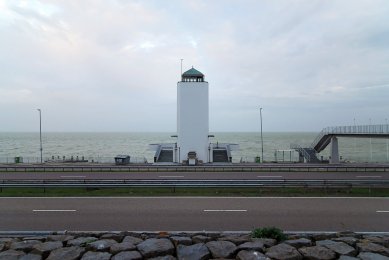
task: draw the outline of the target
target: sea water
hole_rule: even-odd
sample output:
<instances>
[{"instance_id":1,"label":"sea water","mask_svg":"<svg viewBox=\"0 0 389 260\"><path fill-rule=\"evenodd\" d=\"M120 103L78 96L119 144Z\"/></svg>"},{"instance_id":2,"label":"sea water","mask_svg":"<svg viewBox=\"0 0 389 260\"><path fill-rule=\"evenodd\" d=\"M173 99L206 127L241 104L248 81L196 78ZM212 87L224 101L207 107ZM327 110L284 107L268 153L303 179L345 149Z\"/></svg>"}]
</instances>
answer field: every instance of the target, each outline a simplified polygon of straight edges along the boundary
<instances>
[{"instance_id":1,"label":"sea water","mask_svg":"<svg viewBox=\"0 0 389 260\"><path fill-rule=\"evenodd\" d=\"M78 157L99 162L111 162L117 154L130 155L133 161L142 161L144 157L148 162L153 162L154 152L148 149L148 144L159 143L176 143L176 138L170 137L176 133L42 133L43 160L53 159L74 158ZM309 146L317 135L317 133L299 132L263 132L263 149L265 161L296 161L298 156L296 152L289 152L291 142L305 146ZM339 138L339 152L343 160L354 162L388 162L388 139L354 138ZM21 156L25 162L40 162L40 144L39 133L2 133L0 135L0 163L12 162L14 157ZM260 133L238 132L218 132L212 133L215 137L211 138L212 143L235 143L240 145L240 150L232 152L233 162L253 162L257 156L261 156L262 150L262 145ZM329 146L317 156L328 160L329 153ZM285 150L284 152L280 151L275 155L276 150Z\"/></svg>"}]
</instances>

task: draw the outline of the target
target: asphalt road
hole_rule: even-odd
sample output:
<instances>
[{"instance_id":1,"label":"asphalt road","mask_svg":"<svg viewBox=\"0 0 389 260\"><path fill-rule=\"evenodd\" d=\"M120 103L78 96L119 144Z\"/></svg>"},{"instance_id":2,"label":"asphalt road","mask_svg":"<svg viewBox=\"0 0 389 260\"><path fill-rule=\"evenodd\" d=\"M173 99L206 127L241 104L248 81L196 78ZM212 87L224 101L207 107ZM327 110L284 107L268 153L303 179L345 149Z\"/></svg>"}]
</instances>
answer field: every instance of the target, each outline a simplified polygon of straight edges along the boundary
<instances>
[{"instance_id":1,"label":"asphalt road","mask_svg":"<svg viewBox=\"0 0 389 260\"><path fill-rule=\"evenodd\" d=\"M371 232L378 231L389 232L389 198L231 198L183 197L142 198L103 198L0 198L0 231L60 231L64 230L83 231L194 231L251 231L254 227L275 226L287 231L342 231L346 230Z\"/></svg>"},{"instance_id":2,"label":"asphalt road","mask_svg":"<svg viewBox=\"0 0 389 260\"><path fill-rule=\"evenodd\" d=\"M0 180L9 179L240 179L238 180L247 179L330 179L349 179L389 180L389 172L0 172Z\"/></svg>"}]
</instances>

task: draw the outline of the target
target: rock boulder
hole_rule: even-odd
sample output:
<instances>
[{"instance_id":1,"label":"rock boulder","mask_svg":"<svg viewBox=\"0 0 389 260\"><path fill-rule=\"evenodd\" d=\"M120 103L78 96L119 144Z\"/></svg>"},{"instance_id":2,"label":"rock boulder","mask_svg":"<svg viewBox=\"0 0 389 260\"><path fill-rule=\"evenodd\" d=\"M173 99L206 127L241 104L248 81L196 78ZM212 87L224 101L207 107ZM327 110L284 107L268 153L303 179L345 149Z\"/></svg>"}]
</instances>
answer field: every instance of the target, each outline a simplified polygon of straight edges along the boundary
<instances>
[{"instance_id":1,"label":"rock boulder","mask_svg":"<svg viewBox=\"0 0 389 260\"><path fill-rule=\"evenodd\" d=\"M86 253L85 253L81 259L82 260L110 260L111 256L111 254L107 252L94 252L90 251Z\"/></svg>"},{"instance_id":2,"label":"rock boulder","mask_svg":"<svg viewBox=\"0 0 389 260\"><path fill-rule=\"evenodd\" d=\"M112 254L116 254L123 251L131 251L136 250L136 246L130 242L121 242L123 243L118 243L114 244L110 247L110 251Z\"/></svg>"},{"instance_id":3,"label":"rock boulder","mask_svg":"<svg viewBox=\"0 0 389 260\"><path fill-rule=\"evenodd\" d=\"M389 256L389 249L381 245L369 242L363 241L365 242L357 243L357 247L360 252L368 252L380 254L385 256Z\"/></svg>"},{"instance_id":4,"label":"rock boulder","mask_svg":"<svg viewBox=\"0 0 389 260\"><path fill-rule=\"evenodd\" d=\"M25 255L26 254L22 251L18 251L11 249L10 250L4 251L0 253L0 260L17 260L21 257Z\"/></svg>"},{"instance_id":5,"label":"rock boulder","mask_svg":"<svg viewBox=\"0 0 389 260\"><path fill-rule=\"evenodd\" d=\"M173 254L175 250L174 246L169 239L164 238L160 239L152 238L144 241L137 245L137 248L139 251L145 258L149 258L166 255Z\"/></svg>"},{"instance_id":6,"label":"rock boulder","mask_svg":"<svg viewBox=\"0 0 389 260\"><path fill-rule=\"evenodd\" d=\"M213 241L206 243L206 245L207 249L208 248L211 253L213 258L230 258L234 256L238 248L237 248L235 244L229 241Z\"/></svg>"},{"instance_id":7,"label":"rock boulder","mask_svg":"<svg viewBox=\"0 0 389 260\"><path fill-rule=\"evenodd\" d=\"M56 250L54 249L62 248L63 246L62 242L58 241L51 241L49 242L39 243L35 245L34 246L32 251L30 252L33 254L41 255L44 260L49 255L51 251Z\"/></svg>"},{"instance_id":8,"label":"rock boulder","mask_svg":"<svg viewBox=\"0 0 389 260\"><path fill-rule=\"evenodd\" d=\"M199 244L189 245L191 246L178 245L177 250L177 257L179 260L183 259L188 260L205 260L209 259L211 255L210 252L204 243L197 243Z\"/></svg>"},{"instance_id":9,"label":"rock boulder","mask_svg":"<svg viewBox=\"0 0 389 260\"><path fill-rule=\"evenodd\" d=\"M111 260L140 260L142 259L142 255L137 251L123 251L125 252L121 252L112 257Z\"/></svg>"},{"instance_id":10,"label":"rock boulder","mask_svg":"<svg viewBox=\"0 0 389 260\"><path fill-rule=\"evenodd\" d=\"M85 252L85 248L79 247L63 247L65 248L60 248L52 251L46 260L59 260L57 259L64 260L74 260L79 259L84 252Z\"/></svg>"},{"instance_id":11,"label":"rock boulder","mask_svg":"<svg viewBox=\"0 0 389 260\"><path fill-rule=\"evenodd\" d=\"M362 260L389 260L389 257L374 253L367 252L364 252L360 253L357 257Z\"/></svg>"},{"instance_id":12,"label":"rock boulder","mask_svg":"<svg viewBox=\"0 0 389 260\"><path fill-rule=\"evenodd\" d=\"M312 241L310 239L304 238L300 238L298 239L287 240L283 242L294 247L298 249L299 248L304 247L308 247L312 246Z\"/></svg>"},{"instance_id":13,"label":"rock boulder","mask_svg":"<svg viewBox=\"0 0 389 260\"><path fill-rule=\"evenodd\" d=\"M299 252L305 257L303 258L314 260L329 260L336 259L336 253L333 251L325 247L321 246L314 246L312 247L304 247L299 249Z\"/></svg>"},{"instance_id":14,"label":"rock boulder","mask_svg":"<svg viewBox=\"0 0 389 260\"><path fill-rule=\"evenodd\" d=\"M283 243L270 247L266 253L266 257L267 256L273 259L286 260L299 260L303 258L301 254L293 247L284 243Z\"/></svg>"},{"instance_id":15,"label":"rock boulder","mask_svg":"<svg viewBox=\"0 0 389 260\"><path fill-rule=\"evenodd\" d=\"M86 245L87 250L94 251L109 251L110 247L118 243L115 240L111 239L104 239L102 240L98 240L90 243Z\"/></svg>"},{"instance_id":16,"label":"rock boulder","mask_svg":"<svg viewBox=\"0 0 389 260\"><path fill-rule=\"evenodd\" d=\"M253 242L247 242L242 244L238 246L238 249L241 250L257 251L264 252L265 247L263 243L260 241L255 241Z\"/></svg>"},{"instance_id":17,"label":"rock boulder","mask_svg":"<svg viewBox=\"0 0 389 260\"><path fill-rule=\"evenodd\" d=\"M269 258L260 252L256 251L248 250L242 250L241 252L240 250L236 257L237 260L270 260L270 258Z\"/></svg>"}]
</instances>

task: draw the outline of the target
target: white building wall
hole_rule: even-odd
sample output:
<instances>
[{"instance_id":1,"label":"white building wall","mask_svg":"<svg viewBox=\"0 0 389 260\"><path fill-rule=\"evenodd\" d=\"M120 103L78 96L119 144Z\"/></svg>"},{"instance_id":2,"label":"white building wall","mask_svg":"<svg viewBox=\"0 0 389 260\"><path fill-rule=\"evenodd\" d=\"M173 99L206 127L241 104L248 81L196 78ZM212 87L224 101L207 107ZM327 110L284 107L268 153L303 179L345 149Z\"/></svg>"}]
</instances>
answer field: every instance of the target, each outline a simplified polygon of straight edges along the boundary
<instances>
[{"instance_id":1,"label":"white building wall","mask_svg":"<svg viewBox=\"0 0 389 260\"><path fill-rule=\"evenodd\" d=\"M179 153L179 161L181 162L187 159L188 152L195 151L199 160L202 160L204 163L209 161L208 150L209 118L208 82L178 82L177 89L177 129Z\"/></svg>"}]
</instances>

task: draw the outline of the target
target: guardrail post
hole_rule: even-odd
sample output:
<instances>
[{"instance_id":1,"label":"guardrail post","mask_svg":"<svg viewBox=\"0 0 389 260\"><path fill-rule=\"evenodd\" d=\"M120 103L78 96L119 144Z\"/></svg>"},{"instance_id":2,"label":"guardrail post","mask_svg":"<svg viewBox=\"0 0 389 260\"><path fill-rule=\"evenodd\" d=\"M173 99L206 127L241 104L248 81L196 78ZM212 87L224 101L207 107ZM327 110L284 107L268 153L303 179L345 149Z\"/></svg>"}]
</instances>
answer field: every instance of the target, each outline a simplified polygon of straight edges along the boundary
<instances>
[{"instance_id":1,"label":"guardrail post","mask_svg":"<svg viewBox=\"0 0 389 260\"><path fill-rule=\"evenodd\" d=\"M350 194L352 190L352 186L353 187L351 183L349 186L348 194Z\"/></svg>"}]
</instances>

